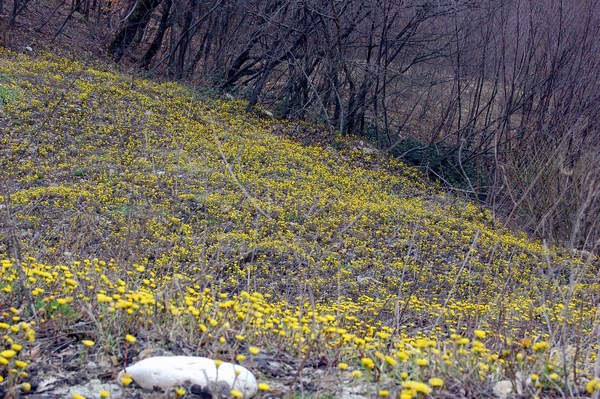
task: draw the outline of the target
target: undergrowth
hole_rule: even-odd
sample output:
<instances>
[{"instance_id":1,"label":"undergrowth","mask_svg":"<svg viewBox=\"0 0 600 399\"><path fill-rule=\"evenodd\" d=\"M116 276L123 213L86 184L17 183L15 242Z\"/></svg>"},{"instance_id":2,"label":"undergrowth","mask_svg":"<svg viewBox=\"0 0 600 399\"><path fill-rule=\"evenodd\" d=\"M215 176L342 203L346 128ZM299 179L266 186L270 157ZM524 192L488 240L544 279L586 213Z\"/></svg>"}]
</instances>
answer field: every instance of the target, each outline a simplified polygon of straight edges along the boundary
<instances>
[{"instance_id":1,"label":"undergrowth","mask_svg":"<svg viewBox=\"0 0 600 399\"><path fill-rule=\"evenodd\" d=\"M525 396L585 395L600 389L597 379L597 260L554 248L502 228L485 209L445 194L415 170L347 140L334 147L300 145L280 130L293 130L295 125L263 119L245 112L243 102L199 99L192 89L173 83L158 83L121 74L97 62L52 54L20 55L1 50L0 74L16 95L3 102L0 147L2 195L0 301L4 351L0 353L1 374L5 388L27 390L27 370L41 336L46 349L63 333L75 334L86 357L109 355L129 362L128 349L176 341L202 355L243 364L258 353L286 353L298 360L298 367L321 367L339 379L338 388L328 388L334 396L343 384L362 386L368 395L398 397L491 396L494 383L506 379Z\"/></svg>"}]
</instances>

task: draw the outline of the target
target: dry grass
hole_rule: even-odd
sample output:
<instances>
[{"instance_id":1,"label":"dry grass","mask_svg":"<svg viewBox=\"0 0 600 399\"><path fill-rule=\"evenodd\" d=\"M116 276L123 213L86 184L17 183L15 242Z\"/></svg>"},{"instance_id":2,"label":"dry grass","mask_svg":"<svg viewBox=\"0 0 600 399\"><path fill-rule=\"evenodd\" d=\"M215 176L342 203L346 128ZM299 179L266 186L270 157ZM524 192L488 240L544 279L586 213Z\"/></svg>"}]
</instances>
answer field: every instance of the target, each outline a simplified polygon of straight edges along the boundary
<instances>
[{"instance_id":1,"label":"dry grass","mask_svg":"<svg viewBox=\"0 0 600 399\"><path fill-rule=\"evenodd\" d=\"M106 377L139 355L160 350L178 354L200 354L248 365L281 397L339 395L343 386L354 386L367 396L416 397L490 397L495 381L512 380L528 396L584 395L597 389L593 378L597 376L597 258L571 254L504 229L485 209L446 195L414 170L350 141L338 140L335 148L303 145L275 132L298 129L294 125L263 120L244 112L242 103L199 99L191 89L172 83L160 84L119 74L101 63L47 54L19 55L2 50L0 64L4 85L19 94L5 105L0 146L2 173L2 238L16 237L21 250L12 253L15 243L1 247L0 302L6 351L1 372L5 392L28 388L23 384L44 374L36 365L42 362L58 365L57 356L65 350L82 350L82 357L102 365ZM275 377L262 367L250 347L292 366L291 375ZM90 371L81 367L77 378L88 379ZM84 350L84 339L94 340L94 345ZM127 333L138 338L134 344L126 340Z\"/></svg>"}]
</instances>

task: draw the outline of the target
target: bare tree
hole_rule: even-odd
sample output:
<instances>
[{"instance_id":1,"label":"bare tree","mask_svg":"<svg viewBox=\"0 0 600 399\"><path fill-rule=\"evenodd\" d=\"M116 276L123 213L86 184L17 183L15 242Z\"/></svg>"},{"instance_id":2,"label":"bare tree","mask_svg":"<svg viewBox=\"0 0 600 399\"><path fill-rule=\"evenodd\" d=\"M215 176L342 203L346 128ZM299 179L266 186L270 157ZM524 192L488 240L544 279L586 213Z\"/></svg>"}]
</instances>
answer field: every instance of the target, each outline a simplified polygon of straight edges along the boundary
<instances>
[{"instance_id":1,"label":"bare tree","mask_svg":"<svg viewBox=\"0 0 600 399\"><path fill-rule=\"evenodd\" d=\"M162 0L140 0L134 4L129 13L124 19L123 25L116 34L109 46L109 51L115 60L115 61L119 61L123 56L130 45L135 39L136 35L140 35L143 34L152 13L160 4Z\"/></svg>"}]
</instances>

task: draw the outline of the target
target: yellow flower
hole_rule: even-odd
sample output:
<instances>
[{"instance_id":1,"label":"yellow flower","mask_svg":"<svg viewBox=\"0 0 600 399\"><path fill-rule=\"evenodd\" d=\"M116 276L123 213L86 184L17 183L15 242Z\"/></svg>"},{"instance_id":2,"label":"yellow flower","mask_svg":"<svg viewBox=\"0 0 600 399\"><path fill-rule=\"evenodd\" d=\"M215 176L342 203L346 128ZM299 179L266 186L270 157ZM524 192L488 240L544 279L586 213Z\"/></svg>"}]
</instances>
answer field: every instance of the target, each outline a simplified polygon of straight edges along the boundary
<instances>
[{"instance_id":1,"label":"yellow flower","mask_svg":"<svg viewBox=\"0 0 600 399\"><path fill-rule=\"evenodd\" d=\"M407 381L403 382L403 387L407 389L411 389L419 393L427 394L431 393L432 389L426 384L421 382L413 381Z\"/></svg>"},{"instance_id":2,"label":"yellow flower","mask_svg":"<svg viewBox=\"0 0 600 399\"><path fill-rule=\"evenodd\" d=\"M413 399L414 395L415 397L417 393L412 390L402 390L400 394L400 399Z\"/></svg>"},{"instance_id":3,"label":"yellow flower","mask_svg":"<svg viewBox=\"0 0 600 399\"><path fill-rule=\"evenodd\" d=\"M552 373L548 376L551 381L557 381L559 379L559 375L556 373Z\"/></svg>"},{"instance_id":4,"label":"yellow flower","mask_svg":"<svg viewBox=\"0 0 600 399\"><path fill-rule=\"evenodd\" d=\"M428 360L423 358L420 358L416 359L416 364L419 366L423 367L428 365Z\"/></svg>"},{"instance_id":5,"label":"yellow flower","mask_svg":"<svg viewBox=\"0 0 600 399\"><path fill-rule=\"evenodd\" d=\"M391 366L395 366L397 365L397 361L392 357L388 355L387 354L384 358L386 362L387 363Z\"/></svg>"},{"instance_id":6,"label":"yellow flower","mask_svg":"<svg viewBox=\"0 0 600 399\"><path fill-rule=\"evenodd\" d=\"M474 330L474 335L479 339L484 339L486 336L486 332L482 330Z\"/></svg>"},{"instance_id":7,"label":"yellow flower","mask_svg":"<svg viewBox=\"0 0 600 399\"><path fill-rule=\"evenodd\" d=\"M18 344L12 344L11 347L14 351L18 352L22 349L22 345Z\"/></svg>"},{"instance_id":8,"label":"yellow flower","mask_svg":"<svg viewBox=\"0 0 600 399\"><path fill-rule=\"evenodd\" d=\"M260 353L260 349L257 348L253 346L251 346L250 348L249 346L249 351L252 355L256 355Z\"/></svg>"},{"instance_id":9,"label":"yellow flower","mask_svg":"<svg viewBox=\"0 0 600 399\"><path fill-rule=\"evenodd\" d=\"M598 379L592 379L586 384L586 388L587 392L591 394L596 391L600 390L600 380Z\"/></svg>"},{"instance_id":10,"label":"yellow flower","mask_svg":"<svg viewBox=\"0 0 600 399\"><path fill-rule=\"evenodd\" d=\"M268 391L270 390L270 386L268 384L264 383L259 383L258 386L259 390L264 391Z\"/></svg>"},{"instance_id":11,"label":"yellow flower","mask_svg":"<svg viewBox=\"0 0 600 399\"><path fill-rule=\"evenodd\" d=\"M100 293L97 296L97 301L100 303L106 303L114 301L112 300L114 299L104 294Z\"/></svg>"},{"instance_id":12,"label":"yellow flower","mask_svg":"<svg viewBox=\"0 0 600 399\"><path fill-rule=\"evenodd\" d=\"M28 363L24 361L20 360L16 360L15 363L16 367L20 368L22 369L27 367L28 365Z\"/></svg>"},{"instance_id":13,"label":"yellow flower","mask_svg":"<svg viewBox=\"0 0 600 399\"><path fill-rule=\"evenodd\" d=\"M136 338L135 336L128 334L127 334L125 338L127 342L131 343L135 343L137 339Z\"/></svg>"},{"instance_id":14,"label":"yellow flower","mask_svg":"<svg viewBox=\"0 0 600 399\"><path fill-rule=\"evenodd\" d=\"M110 392L105 390L101 390L99 394L101 399L105 399L109 398L110 394Z\"/></svg>"},{"instance_id":15,"label":"yellow flower","mask_svg":"<svg viewBox=\"0 0 600 399\"><path fill-rule=\"evenodd\" d=\"M82 395L78 393L73 393L72 395L72 399L86 399L85 396Z\"/></svg>"},{"instance_id":16,"label":"yellow flower","mask_svg":"<svg viewBox=\"0 0 600 399\"><path fill-rule=\"evenodd\" d=\"M176 393L178 397L181 397L185 395L186 391L186 389L182 387L177 387L175 390Z\"/></svg>"},{"instance_id":17,"label":"yellow flower","mask_svg":"<svg viewBox=\"0 0 600 399\"><path fill-rule=\"evenodd\" d=\"M130 385L133 381L132 377L129 374L125 373L124 373L121 378L121 384L126 387Z\"/></svg>"},{"instance_id":18,"label":"yellow flower","mask_svg":"<svg viewBox=\"0 0 600 399\"><path fill-rule=\"evenodd\" d=\"M340 363L339 362L338 367L340 370L345 370L349 368L347 367L349 367L347 363Z\"/></svg>"},{"instance_id":19,"label":"yellow flower","mask_svg":"<svg viewBox=\"0 0 600 399\"><path fill-rule=\"evenodd\" d=\"M217 368L221 366L223 363L223 361L218 359L216 360L214 360L215 365Z\"/></svg>"},{"instance_id":20,"label":"yellow flower","mask_svg":"<svg viewBox=\"0 0 600 399\"><path fill-rule=\"evenodd\" d=\"M387 390L380 390L378 393L379 396L382 397L388 397L390 394L391 393Z\"/></svg>"},{"instance_id":21,"label":"yellow flower","mask_svg":"<svg viewBox=\"0 0 600 399\"><path fill-rule=\"evenodd\" d=\"M13 350L4 350L0 352L0 356L6 359L10 359L16 355L16 352Z\"/></svg>"},{"instance_id":22,"label":"yellow flower","mask_svg":"<svg viewBox=\"0 0 600 399\"><path fill-rule=\"evenodd\" d=\"M433 387L441 387L445 384L444 383L443 379L435 377L429 379L429 384Z\"/></svg>"},{"instance_id":23,"label":"yellow flower","mask_svg":"<svg viewBox=\"0 0 600 399\"><path fill-rule=\"evenodd\" d=\"M21 385L21 390L24 392L29 392L31 389L31 384L27 382L26 382Z\"/></svg>"},{"instance_id":24,"label":"yellow flower","mask_svg":"<svg viewBox=\"0 0 600 399\"><path fill-rule=\"evenodd\" d=\"M549 348L550 346L551 345L547 342L545 341L541 341L536 343L533 345L533 350L536 352L541 352Z\"/></svg>"},{"instance_id":25,"label":"yellow flower","mask_svg":"<svg viewBox=\"0 0 600 399\"><path fill-rule=\"evenodd\" d=\"M362 377L363 375L362 371L358 370L353 370L351 373L351 377L357 379Z\"/></svg>"},{"instance_id":26,"label":"yellow flower","mask_svg":"<svg viewBox=\"0 0 600 399\"><path fill-rule=\"evenodd\" d=\"M95 342L91 340L83 340L82 342L84 346L89 347L91 347L95 345Z\"/></svg>"},{"instance_id":27,"label":"yellow flower","mask_svg":"<svg viewBox=\"0 0 600 399\"><path fill-rule=\"evenodd\" d=\"M230 393L231 396L235 398L241 398L243 397L243 393L241 391L235 390L231 390Z\"/></svg>"},{"instance_id":28,"label":"yellow flower","mask_svg":"<svg viewBox=\"0 0 600 399\"><path fill-rule=\"evenodd\" d=\"M373 369L375 365L374 361L370 358L362 358L361 361L362 364L366 367L370 369Z\"/></svg>"},{"instance_id":29,"label":"yellow flower","mask_svg":"<svg viewBox=\"0 0 600 399\"><path fill-rule=\"evenodd\" d=\"M241 354L236 357L237 361L241 363L242 362L246 360L246 356Z\"/></svg>"}]
</instances>

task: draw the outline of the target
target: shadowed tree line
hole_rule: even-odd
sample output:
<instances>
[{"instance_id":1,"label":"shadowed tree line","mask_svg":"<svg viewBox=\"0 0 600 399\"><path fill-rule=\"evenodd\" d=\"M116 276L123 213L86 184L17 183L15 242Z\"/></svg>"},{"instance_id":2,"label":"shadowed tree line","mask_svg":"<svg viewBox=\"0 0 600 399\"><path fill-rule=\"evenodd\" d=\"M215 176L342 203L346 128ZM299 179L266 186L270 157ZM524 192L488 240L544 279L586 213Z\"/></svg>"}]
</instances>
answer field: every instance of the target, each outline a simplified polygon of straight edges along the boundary
<instances>
[{"instance_id":1,"label":"shadowed tree line","mask_svg":"<svg viewBox=\"0 0 600 399\"><path fill-rule=\"evenodd\" d=\"M116 60L176 79L192 80L248 100L248 110L259 105L272 111L278 118L312 120L344 133L352 133L374 140L383 151L420 166L451 187L491 206L506 222L550 240L565 242L576 248L594 249L600 232L600 141L597 134L600 105L600 6L595 0L359 0L337 1L303 0L74 0L68 5L65 0L59 5L70 9L60 29L77 13L106 29L108 53ZM7 9L11 25L37 0L0 0L0 8Z\"/></svg>"}]
</instances>

